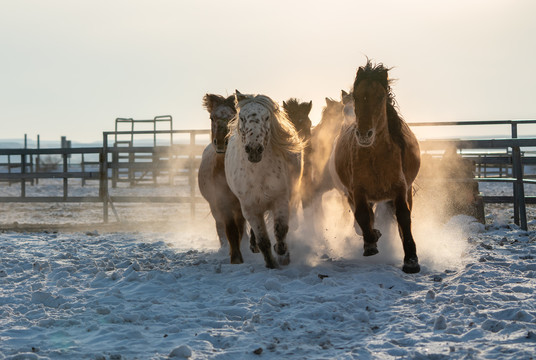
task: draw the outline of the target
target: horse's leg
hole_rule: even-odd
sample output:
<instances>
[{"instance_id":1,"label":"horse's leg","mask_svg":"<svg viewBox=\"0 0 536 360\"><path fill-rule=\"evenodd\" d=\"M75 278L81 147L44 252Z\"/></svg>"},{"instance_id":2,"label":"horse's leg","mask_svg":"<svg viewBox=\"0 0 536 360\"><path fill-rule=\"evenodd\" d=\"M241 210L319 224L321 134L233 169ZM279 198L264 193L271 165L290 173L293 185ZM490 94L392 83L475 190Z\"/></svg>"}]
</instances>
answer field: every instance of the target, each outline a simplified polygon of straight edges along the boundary
<instances>
[{"instance_id":1,"label":"horse's leg","mask_svg":"<svg viewBox=\"0 0 536 360\"><path fill-rule=\"evenodd\" d=\"M251 227L249 236L250 240L250 250L254 253L259 253L260 251L258 245L256 241L255 234L252 228Z\"/></svg>"},{"instance_id":2,"label":"horse's leg","mask_svg":"<svg viewBox=\"0 0 536 360\"><path fill-rule=\"evenodd\" d=\"M363 197L354 199L354 214L356 222L359 224L363 235L364 243L364 249L363 256L371 256L378 253L377 245L378 239L382 236L379 230L373 228L374 220L374 215L372 205Z\"/></svg>"},{"instance_id":3,"label":"horse's leg","mask_svg":"<svg viewBox=\"0 0 536 360\"><path fill-rule=\"evenodd\" d=\"M221 247L227 247L228 243L228 239L226 235L226 224L224 220L220 219L216 219L216 229L220 244Z\"/></svg>"},{"instance_id":4,"label":"horse's leg","mask_svg":"<svg viewBox=\"0 0 536 360\"><path fill-rule=\"evenodd\" d=\"M277 255L278 260L279 264L284 265L288 265L290 262L290 258L287 245L285 241L289 228L288 222L289 220L289 208L288 203L284 202L275 208L274 215L274 231L276 240L276 244L274 245L274 249Z\"/></svg>"},{"instance_id":5,"label":"horse's leg","mask_svg":"<svg viewBox=\"0 0 536 360\"><path fill-rule=\"evenodd\" d=\"M230 251L230 259L232 264L239 264L243 263L242 255L240 249L240 244L241 238L243 234L244 220L241 214L238 218L233 214L229 214L225 220L225 230L227 238L229 243Z\"/></svg>"},{"instance_id":6,"label":"horse's leg","mask_svg":"<svg viewBox=\"0 0 536 360\"><path fill-rule=\"evenodd\" d=\"M244 212L244 214L252 229L254 233L257 244L260 251L263 254L265 262L267 268L277 268L278 266L272 254L270 241L266 226L264 219L263 213L252 215L245 215L248 213Z\"/></svg>"},{"instance_id":7,"label":"horse's leg","mask_svg":"<svg viewBox=\"0 0 536 360\"><path fill-rule=\"evenodd\" d=\"M418 273L420 269L416 252L416 245L411 230L411 212L410 208L412 201L411 188L408 193L397 197L394 202L397 221L398 223L403 245L404 253L405 253L404 260L403 271L407 273Z\"/></svg>"}]
</instances>

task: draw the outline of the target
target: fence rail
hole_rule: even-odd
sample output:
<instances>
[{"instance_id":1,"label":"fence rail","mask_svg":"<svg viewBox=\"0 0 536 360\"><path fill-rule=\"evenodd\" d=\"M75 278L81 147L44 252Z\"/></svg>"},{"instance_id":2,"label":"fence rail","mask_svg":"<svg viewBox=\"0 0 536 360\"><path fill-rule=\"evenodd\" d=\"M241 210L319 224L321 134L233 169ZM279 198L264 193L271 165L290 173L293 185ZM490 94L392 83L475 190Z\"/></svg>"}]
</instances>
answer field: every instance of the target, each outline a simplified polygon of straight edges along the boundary
<instances>
[{"instance_id":1,"label":"fence rail","mask_svg":"<svg viewBox=\"0 0 536 360\"><path fill-rule=\"evenodd\" d=\"M19 171L15 172L11 171L6 173L0 172L0 181L8 181L20 184L21 188L19 196L0 196L0 202L14 202L19 203L48 202L83 203L90 202L103 204L103 222L109 222L109 207L115 212L114 203L188 203L193 216L197 204L204 203L204 199L196 192L197 182L197 171L204 146L196 143L196 136L209 134L210 130L157 130L156 134L186 134L190 142L186 144L172 144L168 146L130 146L126 147L108 146L108 137L124 134L131 136L144 135L148 134L153 135L154 131L103 132L103 147L16 149L0 149L0 156L7 156L11 159L19 158L19 162L10 164ZM140 179L135 176L141 172L145 174L150 173L152 179L167 172L168 177L187 176L190 189L188 196L111 195L109 191L109 182L115 185L120 181L119 176L122 168L130 175L127 179L132 185L136 185ZM26 191L26 182L32 182L37 179L63 179L63 196L27 196ZM74 196L68 193L68 184L71 179L79 179L83 182L89 180L99 181L99 194L95 196ZM38 168L31 166L29 160L41 155L53 155L60 156L62 160L58 170L52 171L43 171ZM89 161L81 160L80 166L75 170L70 165L68 159L75 154L80 155L81 159L97 155L99 161ZM120 162L119 153L128 154L128 161ZM95 168L95 164L98 170L90 170Z\"/></svg>"},{"instance_id":2,"label":"fence rail","mask_svg":"<svg viewBox=\"0 0 536 360\"><path fill-rule=\"evenodd\" d=\"M485 139L465 140L451 139L427 140L421 142L422 150L426 151L446 149L453 147L459 150L475 149L484 150L489 150L506 149L507 153L503 156L512 167L512 178L489 178L478 177L474 179L477 181L494 181L499 182L512 183L513 189L513 196L483 196L484 201L490 203L513 203L514 211L514 222L523 229L527 231L527 226L526 203L533 203L534 199L525 197L524 185L527 183L533 183L533 180L529 179L524 176L524 166L536 163L536 157L523 156L521 149L536 149L536 138L518 138L518 129L519 125L525 125L536 124L536 120L511 120L489 121L437 122L432 122L410 123L411 126L419 127L456 126L509 125L511 129L511 139ZM487 161L483 164L486 166L492 163ZM474 161L481 160L481 158L473 158ZM499 164L502 164L504 160L500 160Z\"/></svg>"},{"instance_id":3,"label":"fence rail","mask_svg":"<svg viewBox=\"0 0 536 360\"><path fill-rule=\"evenodd\" d=\"M204 203L204 199L197 193L197 172L202 152L206 142L199 144L197 140L198 136L210 134L210 130L159 130L103 132L103 147L73 148L7 149L0 149L0 156L7 156L11 159L19 158L19 163L9 163L16 172L0 173L0 181L16 182L21 184L21 196L0 196L0 202L94 202L103 204L103 220L108 223L109 217L108 211L110 207L114 210L113 203L190 203L191 215L195 214L196 204ZM499 165L510 166L509 172L501 178L481 171L475 181L497 181L512 184L514 196L483 196L486 203L514 203L514 221L524 229L527 229L526 204L536 204L536 197L525 197L523 185L536 182L524 176L524 165L536 165L536 156L524 156L522 149L536 150L536 138L518 138L518 125L529 124L536 124L536 120L501 121L446 122L411 123L410 126L424 126L511 125L512 139L491 139L463 140L453 139L425 140L420 142L422 151L429 152L444 150L451 147L458 149L463 157L474 160L477 166ZM158 176L163 174L169 177L182 176L187 178L190 191L187 196L112 196L109 191L110 182L113 188L117 183L124 181L136 185L147 179L154 184ZM119 146L111 141L124 134L132 137L140 135L152 135L154 140L158 134L187 136L189 142L164 146L134 146L133 141L127 146ZM63 196L26 196L26 183L45 178L63 179ZM68 182L73 179L99 181L99 196L71 196L68 191ZM61 157L60 171L44 171L33 166L33 158L43 155L57 155ZM75 154L80 154L82 171L70 168L68 159ZM83 158L98 156L98 161L87 161Z\"/></svg>"}]
</instances>

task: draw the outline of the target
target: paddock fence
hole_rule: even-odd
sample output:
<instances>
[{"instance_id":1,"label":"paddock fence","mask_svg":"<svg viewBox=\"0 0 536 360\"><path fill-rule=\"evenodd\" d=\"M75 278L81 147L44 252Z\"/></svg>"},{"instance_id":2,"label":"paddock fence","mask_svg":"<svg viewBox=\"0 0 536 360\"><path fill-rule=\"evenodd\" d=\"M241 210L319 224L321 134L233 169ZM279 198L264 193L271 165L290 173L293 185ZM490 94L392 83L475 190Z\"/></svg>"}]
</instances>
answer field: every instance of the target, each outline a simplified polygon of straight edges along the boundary
<instances>
[{"instance_id":1,"label":"paddock fence","mask_svg":"<svg viewBox=\"0 0 536 360\"><path fill-rule=\"evenodd\" d=\"M110 208L119 222L114 204L125 203L189 204L191 216L195 216L196 205L206 203L197 190L197 174L203 149L209 141L210 130L154 130L134 130L133 124L131 130L103 132L102 147L20 149L0 149L0 159L8 159L0 164L0 182L20 184L20 193L16 196L0 196L0 202L32 203L37 202L90 202L102 204L103 223L108 223ZM525 167L536 165L536 137L518 137L518 126L536 124L536 120L508 120L502 121L441 122L409 123L412 128L424 128L501 125L511 127L511 137L504 139L433 139L420 141L422 153L439 157L448 149L454 148L459 155L474 162L475 178L470 181L507 183L512 185L512 196L482 195L484 203L512 203L514 211L514 223L527 230L526 204L536 204L536 196L525 196L525 185L536 184L533 174L525 175ZM111 195L111 189L119 186L140 187L144 186L153 187L173 185L178 178L188 185L188 193L181 196ZM54 196L28 196L26 189L40 179L60 179L63 183L62 195ZM98 182L98 196L79 196L69 193L69 182L76 178L83 184L93 181ZM55 156L61 159L55 167L35 166L36 160L44 156ZM152 137L152 143L136 143L136 137ZM169 137L170 141L165 145L158 144L157 136ZM125 142L117 141L123 135L131 139Z\"/></svg>"},{"instance_id":2,"label":"paddock fence","mask_svg":"<svg viewBox=\"0 0 536 360\"><path fill-rule=\"evenodd\" d=\"M483 203L513 203L514 217L514 223L518 225L524 230L528 229L526 204L536 204L536 196L525 196L525 184L536 184L533 174L525 175L527 166L536 166L536 138L530 137L519 138L519 127L536 124L536 120L504 120L502 121L474 121L452 122L432 122L410 123L411 127L421 127L478 126L496 126L505 125L510 127L510 138L500 139L436 139L420 141L421 152L440 156L450 149L455 149L461 157L473 161L475 168L475 178L471 181L486 182L511 183L513 196L482 195ZM455 182L461 179L450 179Z\"/></svg>"}]
</instances>

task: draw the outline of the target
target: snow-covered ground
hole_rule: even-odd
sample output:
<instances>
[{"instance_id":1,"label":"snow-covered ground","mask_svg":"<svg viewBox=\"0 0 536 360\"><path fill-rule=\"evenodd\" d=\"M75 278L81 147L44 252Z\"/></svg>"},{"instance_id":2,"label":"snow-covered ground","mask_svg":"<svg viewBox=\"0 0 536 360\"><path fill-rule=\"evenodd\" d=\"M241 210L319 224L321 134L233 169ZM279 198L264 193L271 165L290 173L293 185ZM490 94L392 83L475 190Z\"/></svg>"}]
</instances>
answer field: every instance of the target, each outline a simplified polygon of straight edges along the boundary
<instances>
[{"instance_id":1,"label":"snow-covered ground","mask_svg":"<svg viewBox=\"0 0 536 360\"><path fill-rule=\"evenodd\" d=\"M362 257L362 240L356 236L348 217L337 214L320 226L312 226L304 219L288 234L291 264L279 270L266 269L261 255L251 253L243 241L244 265L231 265L225 249L220 250L213 222L207 211L193 222L180 208L164 216L178 216L174 231L107 232L91 229L81 232L0 232L0 359L165 359L169 358L224 359L531 359L536 356L536 230L523 231L511 223L509 209L489 211L485 227L467 216L457 216L444 223L428 223L422 218L414 218L414 229L422 270L419 274L407 275L400 270L403 256L396 229L389 223L381 224L380 254L369 258ZM1 223L16 221L11 214L21 207L33 207L33 212L25 217L27 222L47 221L50 217L81 221L86 217L98 219L99 212L57 207L50 216L52 204L2 204ZM139 216L147 221L148 210L146 206Z\"/></svg>"}]
</instances>

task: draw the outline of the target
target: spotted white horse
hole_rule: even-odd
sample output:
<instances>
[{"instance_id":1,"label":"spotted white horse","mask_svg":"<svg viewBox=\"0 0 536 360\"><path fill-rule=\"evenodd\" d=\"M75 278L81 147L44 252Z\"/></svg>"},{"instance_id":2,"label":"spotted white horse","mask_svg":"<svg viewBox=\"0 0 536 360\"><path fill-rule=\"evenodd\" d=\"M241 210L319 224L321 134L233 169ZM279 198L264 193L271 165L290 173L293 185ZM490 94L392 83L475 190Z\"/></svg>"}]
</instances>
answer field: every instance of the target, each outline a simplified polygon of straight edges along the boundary
<instances>
[{"instance_id":1,"label":"spotted white horse","mask_svg":"<svg viewBox=\"0 0 536 360\"><path fill-rule=\"evenodd\" d=\"M263 255L267 268L275 268L279 265L287 265L290 260L288 249L285 239L288 232L291 203L297 203L297 196L302 170L302 156L304 145L291 123L279 108L278 104L265 95L244 95L236 90L235 96L237 116L229 125L230 133L225 159L225 169L227 181L231 190L239 199L243 214L253 230L259 248ZM276 240L274 247L278 262L276 262L271 250L271 244L265 221L265 215L269 211L274 219L274 232Z\"/></svg>"}]
</instances>

